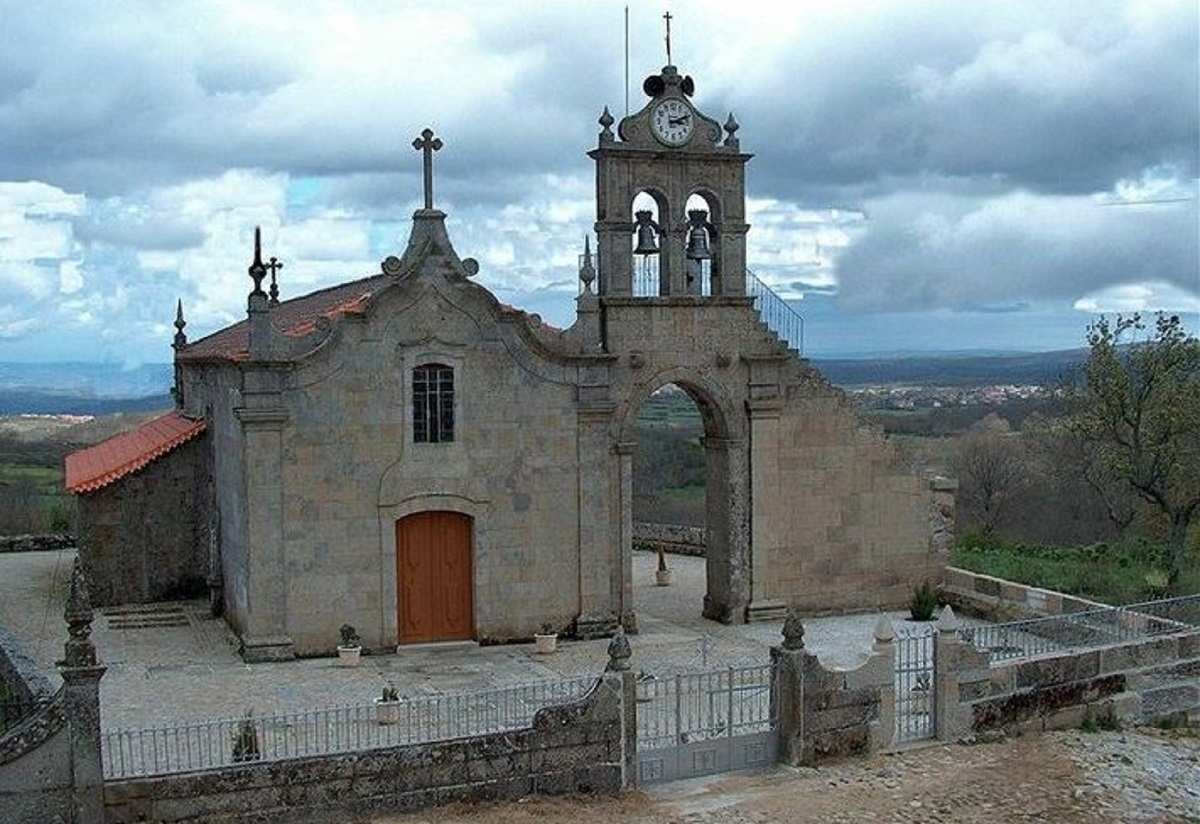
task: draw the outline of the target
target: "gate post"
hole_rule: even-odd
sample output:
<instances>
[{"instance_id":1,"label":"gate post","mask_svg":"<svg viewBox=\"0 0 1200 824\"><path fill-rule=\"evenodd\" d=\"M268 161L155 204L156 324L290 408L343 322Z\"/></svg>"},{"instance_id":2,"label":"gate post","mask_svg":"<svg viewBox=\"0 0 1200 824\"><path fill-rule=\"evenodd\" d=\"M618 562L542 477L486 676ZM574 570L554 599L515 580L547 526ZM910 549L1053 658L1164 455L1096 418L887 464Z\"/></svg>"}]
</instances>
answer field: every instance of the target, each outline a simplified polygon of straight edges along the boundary
<instances>
[{"instance_id":1,"label":"gate post","mask_svg":"<svg viewBox=\"0 0 1200 824\"><path fill-rule=\"evenodd\" d=\"M59 666L64 685L64 709L69 731L72 784L72 805L75 824L103 824L105 819L103 770L101 749L99 683L107 668L97 663L95 646L89 637L93 615L88 596L86 580L80 560L76 557L72 573L69 597L64 611L69 637L64 645L65 655Z\"/></svg>"},{"instance_id":2,"label":"gate post","mask_svg":"<svg viewBox=\"0 0 1200 824\"><path fill-rule=\"evenodd\" d=\"M961 623L948 604L943 609L936 623L935 655L934 660L935 665L934 728L937 739L943 741L958 741L971 735L973 731L973 720L970 706L961 704L959 686L963 674L973 669L988 668L988 655L977 651L972 644L960 639L958 632Z\"/></svg>"},{"instance_id":3,"label":"gate post","mask_svg":"<svg viewBox=\"0 0 1200 824\"><path fill-rule=\"evenodd\" d=\"M804 734L804 669L805 659L809 654L805 651L803 641L804 629L797 608L789 607L782 630L784 639L782 645L770 647L771 664L771 699L775 711L778 734L778 760L793 767L806 762Z\"/></svg>"},{"instance_id":4,"label":"gate post","mask_svg":"<svg viewBox=\"0 0 1200 824\"><path fill-rule=\"evenodd\" d=\"M622 732L622 789L633 788L637 782L637 720L636 677L630 669L631 648L622 626L618 625L617 630L607 648L609 660L605 668L606 675L613 674L620 676Z\"/></svg>"}]
</instances>

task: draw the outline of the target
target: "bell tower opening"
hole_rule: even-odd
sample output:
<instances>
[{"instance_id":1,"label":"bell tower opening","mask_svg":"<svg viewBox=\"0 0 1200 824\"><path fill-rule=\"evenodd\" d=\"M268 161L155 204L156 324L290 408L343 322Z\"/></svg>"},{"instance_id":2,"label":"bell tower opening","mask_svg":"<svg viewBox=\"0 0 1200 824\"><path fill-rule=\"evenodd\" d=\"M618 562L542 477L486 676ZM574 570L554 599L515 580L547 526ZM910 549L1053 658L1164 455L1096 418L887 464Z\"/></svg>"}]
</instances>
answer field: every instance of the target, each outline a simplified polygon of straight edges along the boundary
<instances>
[{"instance_id":1,"label":"bell tower opening","mask_svg":"<svg viewBox=\"0 0 1200 824\"><path fill-rule=\"evenodd\" d=\"M661 217L659 200L648 191L643 190L633 199L632 210L633 231L632 235L633 275L633 296L646 297L667 294L667 285L661 278L661 274L668 270L661 262L665 253L669 257L669 250L664 250L662 240L665 220Z\"/></svg>"}]
</instances>

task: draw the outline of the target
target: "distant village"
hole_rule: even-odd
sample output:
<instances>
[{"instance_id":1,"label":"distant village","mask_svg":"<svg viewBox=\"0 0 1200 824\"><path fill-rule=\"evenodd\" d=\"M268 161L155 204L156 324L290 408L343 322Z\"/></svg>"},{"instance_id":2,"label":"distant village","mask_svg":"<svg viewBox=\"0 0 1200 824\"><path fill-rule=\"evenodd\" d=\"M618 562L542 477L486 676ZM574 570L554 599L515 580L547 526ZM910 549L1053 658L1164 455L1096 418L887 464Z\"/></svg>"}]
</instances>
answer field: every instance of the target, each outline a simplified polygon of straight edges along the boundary
<instances>
[{"instance_id":1,"label":"distant village","mask_svg":"<svg viewBox=\"0 0 1200 824\"><path fill-rule=\"evenodd\" d=\"M1062 395L1062 388L1038 384L997 384L971 387L957 386L906 386L888 385L848 388L846 390L857 407L864 409L892 409L903 410L960 406L1001 405L1016 401L1040 400L1058 397Z\"/></svg>"}]
</instances>

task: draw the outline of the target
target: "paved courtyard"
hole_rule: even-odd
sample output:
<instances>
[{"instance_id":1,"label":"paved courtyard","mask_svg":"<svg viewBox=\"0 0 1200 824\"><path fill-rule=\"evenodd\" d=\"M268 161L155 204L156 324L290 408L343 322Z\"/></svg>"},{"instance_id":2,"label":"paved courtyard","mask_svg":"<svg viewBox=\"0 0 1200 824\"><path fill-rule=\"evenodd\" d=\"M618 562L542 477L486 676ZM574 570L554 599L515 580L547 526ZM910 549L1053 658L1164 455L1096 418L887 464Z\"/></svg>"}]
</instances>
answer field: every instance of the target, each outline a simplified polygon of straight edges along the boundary
<instances>
[{"instance_id":1,"label":"paved courtyard","mask_svg":"<svg viewBox=\"0 0 1200 824\"><path fill-rule=\"evenodd\" d=\"M184 602L157 613L164 625L147 627L142 620L130 622L120 610L98 611L92 635L107 673L102 681L102 725L107 730L242 716L250 708L258 715L371 702L390 681L404 697L505 686L564 676L600 673L607 660L607 640L582 642L560 641L558 653L535 655L533 643L496 646L457 644L406 647L393 654L364 656L360 668L342 668L333 657L247 665L236 655L236 640L222 621L211 618L201 602ZM661 673L681 670L766 663L768 647L781 641L779 622L726 626L700 618L704 575L703 559L671 555L673 582L669 587L654 586L655 555L636 552L634 563L635 602L640 634L631 637L633 669ZM52 664L61 656L66 633L62 612L74 551L0 554L0 573L7 595L0 603L0 620L58 684ZM827 666L853 667L868 655L878 614L819 618L806 622L806 644ZM899 623L906 614L889 613Z\"/></svg>"}]
</instances>

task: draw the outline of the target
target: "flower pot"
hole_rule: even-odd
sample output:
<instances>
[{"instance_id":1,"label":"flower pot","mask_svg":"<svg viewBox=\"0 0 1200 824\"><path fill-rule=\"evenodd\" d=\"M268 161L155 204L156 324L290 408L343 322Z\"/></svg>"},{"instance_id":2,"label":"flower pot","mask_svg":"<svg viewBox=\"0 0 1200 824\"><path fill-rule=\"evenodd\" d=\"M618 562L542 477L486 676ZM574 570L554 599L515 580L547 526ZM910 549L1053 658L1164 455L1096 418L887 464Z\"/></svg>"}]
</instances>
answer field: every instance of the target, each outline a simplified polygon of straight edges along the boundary
<instances>
[{"instance_id":1,"label":"flower pot","mask_svg":"<svg viewBox=\"0 0 1200 824\"><path fill-rule=\"evenodd\" d=\"M557 633L550 633L546 634L540 633L534 633L535 648L535 652L539 654L549 654L556 651L558 638Z\"/></svg>"},{"instance_id":2,"label":"flower pot","mask_svg":"<svg viewBox=\"0 0 1200 824\"><path fill-rule=\"evenodd\" d=\"M358 667L361 653L361 647L357 646L348 647L339 645L337 649L339 660L339 665L343 667Z\"/></svg>"},{"instance_id":3,"label":"flower pot","mask_svg":"<svg viewBox=\"0 0 1200 824\"><path fill-rule=\"evenodd\" d=\"M658 569L656 572L656 584L659 586L668 586L671 582L671 569Z\"/></svg>"},{"instance_id":4,"label":"flower pot","mask_svg":"<svg viewBox=\"0 0 1200 824\"><path fill-rule=\"evenodd\" d=\"M379 725L396 725L399 721L400 709L401 701L386 701L380 698L376 698L375 701L377 712L377 720Z\"/></svg>"}]
</instances>

